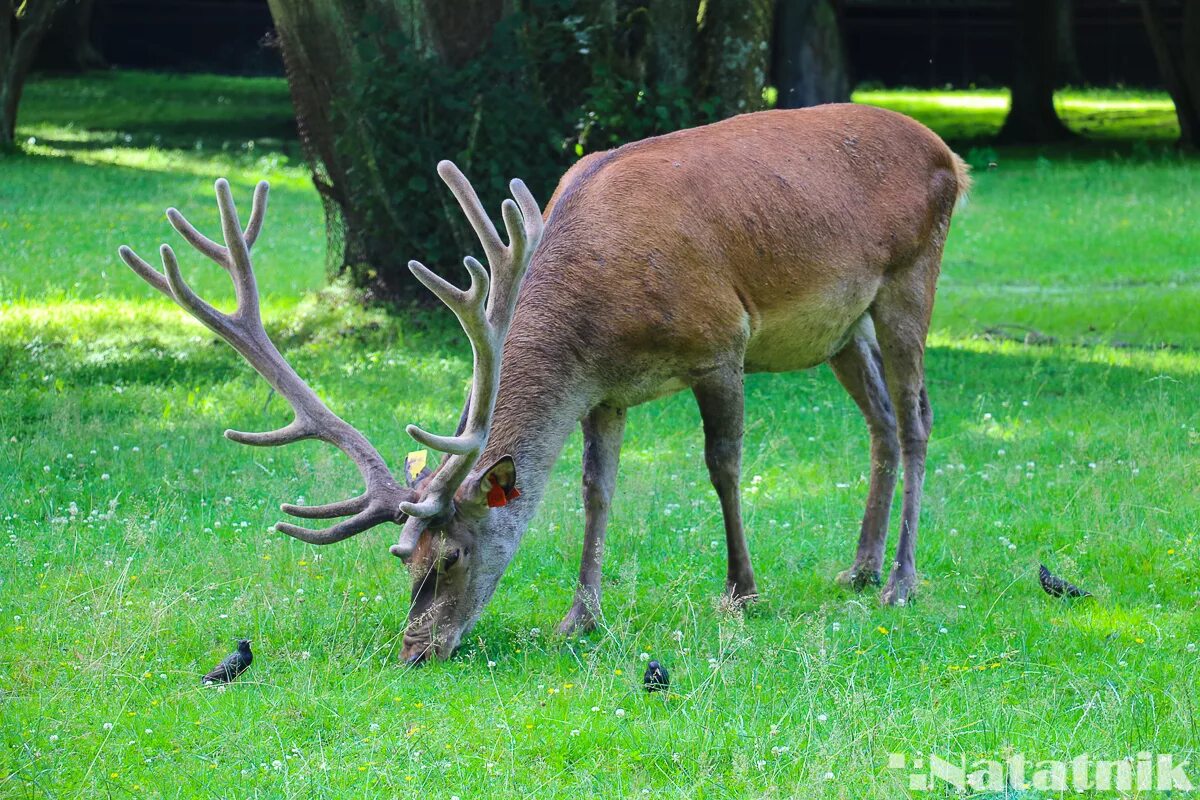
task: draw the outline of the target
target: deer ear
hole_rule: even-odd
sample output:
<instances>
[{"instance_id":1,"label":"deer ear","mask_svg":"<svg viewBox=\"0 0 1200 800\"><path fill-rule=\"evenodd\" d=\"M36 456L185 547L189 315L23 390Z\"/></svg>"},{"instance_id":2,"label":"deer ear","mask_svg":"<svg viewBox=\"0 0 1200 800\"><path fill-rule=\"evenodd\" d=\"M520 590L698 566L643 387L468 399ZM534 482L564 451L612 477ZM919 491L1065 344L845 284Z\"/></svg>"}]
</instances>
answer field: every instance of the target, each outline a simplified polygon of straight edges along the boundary
<instances>
[{"instance_id":1,"label":"deer ear","mask_svg":"<svg viewBox=\"0 0 1200 800\"><path fill-rule=\"evenodd\" d=\"M516 487L516 466L512 457L506 454L485 470L473 486L467 501L476 504L485 504L489 507L503 507L521 494Z\"/></svg>"}]
</instances>

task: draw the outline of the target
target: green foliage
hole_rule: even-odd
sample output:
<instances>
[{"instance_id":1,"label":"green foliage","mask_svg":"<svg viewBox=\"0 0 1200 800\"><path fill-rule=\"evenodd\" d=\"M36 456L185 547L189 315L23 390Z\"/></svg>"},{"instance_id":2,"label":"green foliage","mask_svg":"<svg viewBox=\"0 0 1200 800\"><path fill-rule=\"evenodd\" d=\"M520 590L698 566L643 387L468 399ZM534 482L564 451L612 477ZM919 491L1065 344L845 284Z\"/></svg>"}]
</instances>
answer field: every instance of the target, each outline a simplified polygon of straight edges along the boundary
<instances>
[{"instance_id":1,"label":"green foliage","mask_svg":"<svg viewBox=\"0 0 1200 800\"><path fill-rule=\"evenodd\" d=\"M125 111L120 118L71 96L90 81L34 82L21 138L37 137L25 155L0 164L0 632L0 797L540 798L637 797L897 798L909 795L906 772L887 769L887 753L997 758L1016 750L1033 759L1196 751L1200 648L1200 497L1197 493L1200 280L1192 254L1200 251L1200 163L1161 153L982 150L974 195L952 224L927 362L935 417L917 562L924 580L912 605L894 610L834 586L832 576L849 563L866 492L867 431L853 404L827 370L748 378L744 513L764 601L743 616L719 609L725 557L720 512L703 467L701 428L692 398L681 394L631 411L606 556L603 630L566 641L548 634L571 600L582 539L578 435L569 442L536 519L497 594L458 660L412 671L396 665L410 587L382 529L322 550L270 532L281 501L338 499L359 490L358 475L337 451L315 441L279 450L244 448L221 439L224 426L267 429L288 419L285 407L233 352L118 263L116 244L179 243L160 211L178 204L202 230L216 234L211 179L229 171L243 204L256 176L272 178L272 206L255 254L268 328L286 354L335 410L363 429L395 465L412 446L403 424L453 428L471 353L448 312L367 313L345 293L312 298L323 282L321 209L304 172L251 129L195 148L185 134L189 113L209 124L212 106L169 100L216 87L237 99L239 80L113 73L94 78ZM240 634L255 640L254 668L224 693L197 684ZM1075 604L1048 599L1035 583L1039 560L1098 595ZM184 271L203 296L228 298L228 276L181 246ZM647 696L638 686L644 651L671 669L674 694ZM1029 343L986 332L1009 322L1037 329ZM252 98L216 110L253 121L263 104ZM139 98L171 121L161 129L136 111Z\"/></svg>"},{"instance_id":2,"label":"green foliage","mask_svg":"<svg viewBox=\"0 0 1200 800\"><path fill-rule=\"evenodd\" d=\"M380 19L368 17L358 40L352 79L334 103L334 126L339 157L351 166L339 191L348 230L353 238L348 266L355 284L394 298L412 287L405 265L412 257L445 268L478 248L469 229L432 168L441 159L454 160L493 210L508 193L508 180L520 176L543 203L573 160L587 153L716 119L716 101L696 102L691 89L626 77L600 43L612 30L568 13L565 0L535 0L529 9L504 16L485 50L461 66L447 63Z\"/></svg>"},{"instance_id":3,"label":"green foliage","mask_svg":"<svg viewBox=\"0 0 1200 800\"><path fill-rule=\"evenodd\" d=\"M359 239L357 257L349 266L358 285L377 287L387 296L410 284L404 264L413 257L445 269L478 247L470 241L460 212L439 181L433 168L440 159L452 159L466 172L491 209L507 194L507 180L520 175L545 200L563 164L561 137L555 138L556 122L530 86L532 64L520 47L512 16L500 25L487 52L455 68L420 50L400 32L384 32L368 27L359 41L355 76L335 105L336 144L341 157L351 166L339 191L354 199L342 206L349 227ZM400 242L410 250L397 253ZM368 19L368 26L382 24Z\"/></svg>"}]
</instances>

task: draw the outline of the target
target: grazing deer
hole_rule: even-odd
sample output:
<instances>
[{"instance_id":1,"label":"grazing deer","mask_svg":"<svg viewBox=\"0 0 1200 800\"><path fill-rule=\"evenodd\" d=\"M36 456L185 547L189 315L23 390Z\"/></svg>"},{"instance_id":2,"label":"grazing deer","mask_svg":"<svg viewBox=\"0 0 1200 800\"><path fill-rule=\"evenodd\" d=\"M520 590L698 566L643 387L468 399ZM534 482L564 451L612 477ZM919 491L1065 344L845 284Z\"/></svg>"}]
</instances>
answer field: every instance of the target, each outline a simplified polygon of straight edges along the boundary
<instances>
[{"instance_id":1,"label":"grazing deer","mask_svg":"<svg viewBox=\"0 0 1200 800\"><path fill-rule=\"evenodd\" d=\"M892 500L901 462L905 476L899 540L882 601L903 604L916 582L914 555L931 411L924 382L923 355L942 252L956 200L968 189L967 167L932 131L900 114L859 105L829 105L809 109L755 113L642 141L584 158L564 175L543 216L524 184L515 179L501 209L509 241L505 246L466 178L448 161L437 166L479 237L491 272L468 256L469 288L460 291L414 260L412 273L456 314L474 349L473 384L455 436L438 436L409 425L408 433L421 444L445 455L436 469L399 481L364 436L329 410L280 355L263 330L249 251L262 227L268 186L259 183L247 227L241 228L227 182L216 182L225 246L202 236L173 208L166 215L186 241L231 272L237 295L236 312L224 315L202 300L185 284L170 246L161 247L164 275L123 246L121 256L133 270L231 344L294 408L295 421L271 433L225 432L230 439L252 445L279 445L315 437L339 447L357 464L367 491L351 500L316 507L282 506L286 513L305 518L350 517L321 531L279 522L278 530L315 545L336 542L388 521L403 526L392 553L407 562L413 575L412 605L401 656L409 662L451 654L487 604L530 522L567 436L581 420L584 436L583 493L586 515L582 561L574 602L559 628L564 633L595 626L601 595L600 569L627 408L689 387L703 418L706 462L723 511L728 557L726 591L735 602L758 595L738 505L745 372L801 370L827 362L866 418L871 438L871 482L855 560L838 580L857 589L880 582Z\"/></svg>"}]
</instances>

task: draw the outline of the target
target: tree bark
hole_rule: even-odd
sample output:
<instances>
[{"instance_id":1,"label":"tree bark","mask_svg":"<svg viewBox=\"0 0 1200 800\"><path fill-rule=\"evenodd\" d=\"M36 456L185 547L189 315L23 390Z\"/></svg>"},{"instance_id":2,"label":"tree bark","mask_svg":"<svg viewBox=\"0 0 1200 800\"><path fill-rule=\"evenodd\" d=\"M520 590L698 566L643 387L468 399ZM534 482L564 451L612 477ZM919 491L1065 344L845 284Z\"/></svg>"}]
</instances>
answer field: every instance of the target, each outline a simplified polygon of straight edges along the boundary
<instances>
[{"instance_id":1,"label":"tree bark","mask_svg":"<svg viewBox=\"0 0 1200 800\"><path fill-rule=\"evenodd\" d=\"M487 47L497 24L504 15L505 7L504 0L456 0L452 3L445 0L422 0L424 18L428 26L433 45L439 57L451 67L458 68L465 64Z\"/></svg>"},{"instance_id":2,"label":"tree bark","mask_svg":"<svg viewBox=\"0 0 1200 800\"><path fill-rule=\"evenodd\" d=\"M1070 85L1079 85L1083 83L1083 74L1079 63L1074 28L1074 18L1075 0L1053 0L1057 16L1056 24L1057 44L1057 76L1060 82Z\"/></svg>"},{"instance_id":3,"label":"tree bark","mask_svg":"<svg viewBox=\"0 0 1200 800\"><path fill-rule=\"evenodd\" d=\"M776 10L774 46L773 75L778 92L777 107L782 108L795 108L849 100L850 84L839 9L834 0L779 0Z\"/></svg>"},{"instance_id":4,"label":"tree bark","mask_svg":"<svg viewBox=\"0 0 1200 800\"><path fill-rule=\"evenodd\" d=\"M774 4L773 0L707 0L701 25L700 38L702 58L702 94L716 102L721 117L758 110L763 107L762 95L768 73Z\"/></svg>"},{"instance_id":5,"label":"tree bark","mask_svg":"<svg viewBox=\"0 0 1200 800\"><path fill-rule=\"evenodd\" d=\"M1057 115L1054 105L1054 91L1057 87L1059 13L1054 2L1043 0L1014 0L1015 19L1014 38L1015 65L1011 88L1011 108L998 138L1003 142L1040 143L1066 140L1074 136Z\"/></svg>"},{"instance_id":6,"label":"tree bark","mask_svg":"<svg viewBox=\"0 0 1200 800\"><path fill-rule=\"evenodd\" d=\"M1164 18L1162 4L1157 0L1140 0L1141 12L1148 36L1166 86L1173 100L1180 129L1180 146L1189 149L1200 149L1200 0L1183 0L1183 23L1178 36L1172 36Z\"/></svg>"},{"instance_id":7,"label":"tree bark","mask_svg":"<svg viewBox=\"0 0 1200 800\"><path fill-rule=\"evenodd\" d=\"M701 0L653 0L648 5L650 52L648 75L649 82L663 85L681 87L690 85L695 74L697 55L697 20Z\"/></svg>"},{"instance_id":8,"label":"tree bark","mask_svg":"<svg viewBox=\"0 0 1200 800\"><path fill-rule=\"evenodd\" d=\"M23 6L13 6L10 0L1 0L4 21L0 23L0 148L9 149L14 144L17 113L24 86L38 45L47 31L56 11L64 5L67 0L30 0ZM16 8L22 8L21 16L16 16Z\"/></svg>"},{"instance_id":9,"label":"tree bark","mask_svg":"<svg viewBox=\"0 0 1200 800\"><path fill-rule=\"evenodd\" d=\"M35 64L36 68L80 71L103 68L108 64L94 42L92 34L92 22L95 12L95 0L71 0L59 8L43 41Z\"/></svg>"}]
</instances>

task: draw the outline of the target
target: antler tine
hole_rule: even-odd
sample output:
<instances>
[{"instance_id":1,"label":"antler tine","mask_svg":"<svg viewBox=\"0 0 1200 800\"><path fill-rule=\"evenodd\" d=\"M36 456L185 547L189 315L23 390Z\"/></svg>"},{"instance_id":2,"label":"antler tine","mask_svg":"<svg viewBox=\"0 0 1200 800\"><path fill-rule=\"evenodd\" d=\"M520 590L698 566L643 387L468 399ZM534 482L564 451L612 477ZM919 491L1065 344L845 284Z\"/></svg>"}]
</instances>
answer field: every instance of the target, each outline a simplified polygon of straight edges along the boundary
<instances>
[{"instance_id":1,"label":"antler tine","mask_svg":"<svg viewBox=\"0 0 1200 800\"><path fill-rule=\"evenodd\" d=\"M412 424L406 430L419 444L449 454L449 458L429 481L422 501L401 503L401 510L410 516L399 544L392 551L398 555L412 551L421 521L437 516L450 509L454 494L475 465L487 442L499 381L502 348L511 321L519 288L531 257L542 235L541 213L524 183L515 179L510 185L516 199L506 199L501 208L510 244L504 245L467 178L449 160L438 163L438 172L456 198L483 245L491 276L474 257L463 259L472 281L467 291L459 290L415 260L408 264L415 277L454 312L471 342L473 354L473 381L461 433L447 437L429 433Z\"/></svg>"},{"instance_id":2,"label":"antler tine","mask_svg":"<svg viewBox=\"0 0 1200 800\"><path fill-rule=\"evenodd\" d=\"M316 506L282 505L283 512L303 518L320 519L350 517L321 531L281 522L274 527L279 531L311 544L327 544L340 541L384 522L402 522L401 502L415 498L415 492L397 483L383 459L362 433L331 412L281 355L263 328L250 250L261 231L267 206L268 184L264 181L257 185L250 217L245 230L241 227L228 183L222 178L214 186L226 245L219 245L198 232L176 208L166 212L173 227L195 248L223 266L234 280L238 307L233 314L222 313L198 296L183 278L174 250L168 245L161 245L162 274L124 245L119 252L126 264L151 285L169 297L231 345L293 407L294 420L279 430L257 433L225 430L226 438L251 446L279 446L306 439L319 439L337 447L354 462L367 487L363 494L348 500Z\"/></svg>"}]
</instances>

